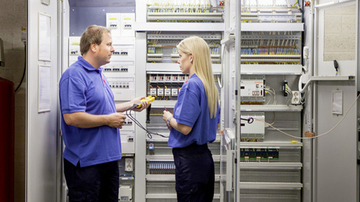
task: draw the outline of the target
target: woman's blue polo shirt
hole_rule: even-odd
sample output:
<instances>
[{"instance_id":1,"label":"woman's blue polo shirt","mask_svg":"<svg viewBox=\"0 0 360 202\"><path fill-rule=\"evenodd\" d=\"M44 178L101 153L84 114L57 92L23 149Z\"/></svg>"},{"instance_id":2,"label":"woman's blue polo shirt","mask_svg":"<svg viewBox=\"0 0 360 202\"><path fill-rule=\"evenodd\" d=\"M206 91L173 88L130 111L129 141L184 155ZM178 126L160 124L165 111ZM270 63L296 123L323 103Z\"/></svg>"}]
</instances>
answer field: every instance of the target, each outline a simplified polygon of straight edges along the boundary
<instances>
[{"instance_id":1,"label":"woman's blue polo shirt","mask_svg":"<svg viewBox=\"0 0 360 202\"><path fill-rule=\"evenodd\" d=\"M89 166L118 160L121 159L121 142L119 129L107 126L103 126L90 128L80 128L66 124L63 117L64 113L84 112L95 115L105 115L117 112L113 94L106 79L102 73L102 68L96 69L79 55L78 61L72 64L63 74L60 80L59 86L60 108L62 114L61 119L61 128L65 145L63 157L76 166L79 161L81 167Z\"/></svg>"},{"instance_id":2,"label":"woman's blue polo shirt","mask_svg":"<svg viewBox=\"0 0 360 202\"><path fill-rule=\"evenodd\" d=\"M208 142L213 142L216 138L217 125L220 121L220 109L218 104L217 106L217 110L215 118L210 118L210 114L208 104L207 96L202 82L199 77L195 74L193 74L188 81L184 83L179 93L178 99L174 107L174 111L173 116L178 123L186 125L192 127L191 131L187 136L181 133L173 128L171 128L168 145L173 148L182 148L190 145L195 142L199 145L202 145Z\"/></svg>"}]
</instances>

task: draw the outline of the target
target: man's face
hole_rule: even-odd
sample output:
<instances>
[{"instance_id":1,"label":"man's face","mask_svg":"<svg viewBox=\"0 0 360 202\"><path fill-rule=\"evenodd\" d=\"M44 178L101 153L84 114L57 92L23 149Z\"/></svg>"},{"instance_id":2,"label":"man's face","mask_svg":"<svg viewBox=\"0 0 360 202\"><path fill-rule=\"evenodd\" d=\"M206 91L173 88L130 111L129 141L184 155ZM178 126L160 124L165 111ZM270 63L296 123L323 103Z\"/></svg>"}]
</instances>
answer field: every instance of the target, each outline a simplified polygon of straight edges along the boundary
<instances>
[{"instance_id":1,"label":"man's face","mask_svg":"<svg viewBox=\"0 0 360 202\"><path fill-rule=\"evenodd\" d=\"M113 52L114 52L114 49L112 45L112 38L110 33L104 31L101 44L97 46L97 52L96 57L101 65L103 65L109 63Z\"/></svg>"}]
</instances>

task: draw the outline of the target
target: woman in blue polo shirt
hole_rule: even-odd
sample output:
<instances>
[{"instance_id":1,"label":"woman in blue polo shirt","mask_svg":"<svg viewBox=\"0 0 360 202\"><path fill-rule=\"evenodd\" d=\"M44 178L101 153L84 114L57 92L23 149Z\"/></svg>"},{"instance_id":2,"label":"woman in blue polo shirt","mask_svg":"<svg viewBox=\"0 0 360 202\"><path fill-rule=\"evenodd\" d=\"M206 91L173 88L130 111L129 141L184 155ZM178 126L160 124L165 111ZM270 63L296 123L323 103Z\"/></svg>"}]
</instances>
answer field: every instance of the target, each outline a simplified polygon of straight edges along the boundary
<instances>
[{"instance_id":1,"label":"woman in blue polo shirt","mask_svg":"<svg viewBox=\"0 0 360 202\"><path fill-rule=\"evenodd\" d=\"M182 40L177 46L179 53L179 58L178 63L183 74L189 74L189 78L183 85L179 93L178 99L174 107L174 114L172 115L169 111L165 110L163 115L163 119L170 130L168 145L173 148L173 152L175 168L177 200L180 202L212 202L214 193L214 164L211 152L207 146L208 142L213 142L216 138L216 133L220 119L220 111L218 101L219 97L212 72L210 51L207 43L200 37L194 36Z\"/></svg>"}]
</instances>

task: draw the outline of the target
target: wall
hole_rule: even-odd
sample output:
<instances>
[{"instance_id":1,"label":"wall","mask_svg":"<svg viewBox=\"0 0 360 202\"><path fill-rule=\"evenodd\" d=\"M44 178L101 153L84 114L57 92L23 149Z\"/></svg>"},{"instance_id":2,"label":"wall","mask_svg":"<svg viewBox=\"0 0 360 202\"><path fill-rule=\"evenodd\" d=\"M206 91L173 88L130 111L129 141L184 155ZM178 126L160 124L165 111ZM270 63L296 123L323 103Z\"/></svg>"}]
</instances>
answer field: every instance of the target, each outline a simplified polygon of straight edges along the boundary
<instances>
[{"instance_id":1,"label":"wall","mask_svg":"<svg viewBox=\"0 0 360 202\"><path fill-rule=\"evenodd\" d=\"M25 56L24 45L21 40L21 27L26 26L27 20L27 1L23 0L15 0L11 1L5 0L0 0L0 36L4 43L5 63L5 67L0 67L0 77L10 80L14 83L14 88L17 87L22 77L25 60ZM15 185L14 189L15 195L15 202L23 202L25 198L25 113L26 91L26 77L25 80L15 95L15 170Z\"/></svg>"}]
</instances>

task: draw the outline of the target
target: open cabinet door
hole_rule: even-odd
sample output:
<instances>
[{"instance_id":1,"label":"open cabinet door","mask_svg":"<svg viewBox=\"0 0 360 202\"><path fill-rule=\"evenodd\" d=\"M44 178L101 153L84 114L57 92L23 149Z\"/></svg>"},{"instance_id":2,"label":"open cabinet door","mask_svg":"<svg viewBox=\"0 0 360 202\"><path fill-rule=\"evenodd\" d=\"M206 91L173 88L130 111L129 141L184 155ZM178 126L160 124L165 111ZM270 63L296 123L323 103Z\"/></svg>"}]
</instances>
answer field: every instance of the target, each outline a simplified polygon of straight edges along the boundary
<instances>
[{"instance_id":1,"label":"open cabinet door","mask_svg":"<svg viewBox=\"0 0 360 202\"><path fill-rule=\"evenodd\" d=\"M315 7L315 19L314 66L313 77L316 81L312 88L314 98L313 101L313 125L315 134L322 137L314 139L314 156L313 201L317 202L328 201L359 201L358 192L357 149L358 136L357 127L357 82L355 78L357 74L358 60L358 1L345 1L338 3L329 4L330 1L320 1ZM338 72L335 68L337 62Z\"/></svg>"},{"instance_id":2,"label":"open cabinet door","mask_svg":"<svg viewBox=\"0 0 360 202\"><path fill-rule=\"evenodd\" d=\"M28 1L28 18L27 29L28 33L27 44L27 99L26 108L27 108L26 117L26 201L47 202L55 202L59 200L59 184L58 180L60 172L58 169L59 162L58 149L59 138L58 119L58 81L59 75L58 71L59 67L58 34L58 1L43 0L39 1Z\"/></svg>"}]
</instances>

